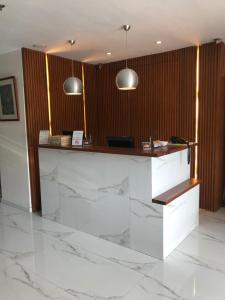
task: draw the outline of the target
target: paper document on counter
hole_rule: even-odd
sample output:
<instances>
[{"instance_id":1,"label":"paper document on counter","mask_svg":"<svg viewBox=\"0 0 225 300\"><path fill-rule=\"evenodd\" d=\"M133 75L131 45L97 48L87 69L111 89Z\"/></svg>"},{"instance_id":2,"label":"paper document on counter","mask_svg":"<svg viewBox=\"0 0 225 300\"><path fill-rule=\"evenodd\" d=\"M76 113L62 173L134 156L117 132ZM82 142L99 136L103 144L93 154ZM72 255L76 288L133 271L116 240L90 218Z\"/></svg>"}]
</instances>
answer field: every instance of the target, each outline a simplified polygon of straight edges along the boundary
<instances>
[{"instance_id":1,"label":"paper document on counter","mask_svg":"<svg viewBox=\"0 0 225 300\"><path fill-rule=\"evenodd\" d=\"M83 144L83 131L73 131L72 144L74 146L82 146Z\"/></svg>"}]
</instances>

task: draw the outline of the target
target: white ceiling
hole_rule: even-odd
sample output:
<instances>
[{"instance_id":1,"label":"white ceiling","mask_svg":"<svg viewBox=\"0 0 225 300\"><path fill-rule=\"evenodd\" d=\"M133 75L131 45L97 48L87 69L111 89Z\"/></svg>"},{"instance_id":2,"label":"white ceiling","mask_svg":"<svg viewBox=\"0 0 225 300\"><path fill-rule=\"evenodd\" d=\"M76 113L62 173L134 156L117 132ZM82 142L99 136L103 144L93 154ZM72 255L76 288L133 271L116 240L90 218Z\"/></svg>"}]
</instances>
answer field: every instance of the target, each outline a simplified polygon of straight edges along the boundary
<instances>
[{"instance_id":1,"label":"white ceiling","mask_svg":"<svg viewBox=\"0 0 225 300\"><path fill-rule=\"evenodd\" d=\"M127 57L135 57L175 49L206 42L218 37L225 40L225 0L60 0L0 0L0 3L6 5L5 9L0 13L0 54L24 47L32 48L33 44L47 47L40 50L75 59L92 63L101 63L124 59L126 55L124 44L125 36L121 26L130 23L132 27L128 35L129 52ZM72 38L77 40L72 52L66 41ZM156 45L155 40L163 40L163 45ZM106 56L107 51L113 52L110 57Z\"/></svg>"}]
</instances>

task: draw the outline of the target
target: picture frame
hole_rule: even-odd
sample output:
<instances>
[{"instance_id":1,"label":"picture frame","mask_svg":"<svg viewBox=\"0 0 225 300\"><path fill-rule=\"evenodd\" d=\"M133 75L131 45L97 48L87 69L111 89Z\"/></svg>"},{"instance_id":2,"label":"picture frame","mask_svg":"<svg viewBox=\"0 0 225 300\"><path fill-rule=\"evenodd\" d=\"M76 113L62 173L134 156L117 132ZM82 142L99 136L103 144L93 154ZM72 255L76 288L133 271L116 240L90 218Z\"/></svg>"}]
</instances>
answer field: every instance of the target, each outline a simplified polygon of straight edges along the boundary
<instances>
[{"instance_id":1,"label":"picture frame","mask_svg":"<svg viewBox=\"0 0 225 300\"><path fill-rule=\"evenodd\" d=\"M1 78L0 81L0 121L19 121L18 101L17 97L17 93L16 80L14 76L10 76L12 77Z\"/></svg>"}]
</instances>

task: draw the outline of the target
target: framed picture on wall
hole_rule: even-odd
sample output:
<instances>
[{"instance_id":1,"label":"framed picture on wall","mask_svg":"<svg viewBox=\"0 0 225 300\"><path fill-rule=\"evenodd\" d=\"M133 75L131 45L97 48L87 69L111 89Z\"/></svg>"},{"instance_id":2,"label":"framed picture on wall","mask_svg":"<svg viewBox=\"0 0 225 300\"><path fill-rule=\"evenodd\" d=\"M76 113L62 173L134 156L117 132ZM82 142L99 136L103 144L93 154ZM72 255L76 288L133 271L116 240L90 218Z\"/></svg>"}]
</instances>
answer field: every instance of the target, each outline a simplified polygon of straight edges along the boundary
<instances>
[{"instance_id":1,"label":"framed picture on wall","mask_svg":"<svg viewBox=\"0 0 225 300\"><path fill-rule=\"evenodd\" d=\"M18 104L17 98L16 81L14 76L10 77L0 79L0 121L18 121L19 119Z\"/></svg>"}]
</instances>

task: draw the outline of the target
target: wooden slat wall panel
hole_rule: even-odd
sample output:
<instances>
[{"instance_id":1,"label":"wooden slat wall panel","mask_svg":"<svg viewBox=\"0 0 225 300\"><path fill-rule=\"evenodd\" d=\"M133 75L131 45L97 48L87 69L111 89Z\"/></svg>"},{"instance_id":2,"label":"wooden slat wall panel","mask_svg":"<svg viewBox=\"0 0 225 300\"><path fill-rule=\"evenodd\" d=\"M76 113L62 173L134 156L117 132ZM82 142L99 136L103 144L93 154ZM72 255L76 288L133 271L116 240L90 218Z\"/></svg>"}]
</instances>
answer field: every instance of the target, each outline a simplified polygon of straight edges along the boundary
<instances>
[{"instance_id":1,"label":"wooden slat wall panel","mask_svg":"<svg viewBox=\"0 0 225 300\"><path fill-rule=\"evenodd\" d=\"M85 86L86 106L87 126L87 134L92 136L94 144L97 144L97 127L98 129L97 122L97 90L96 71L96 67L92 65L88 64L84 64L84 68Z\"/></svg>"},{"instance_id":2,"label":"wooden slat wall panel","mask_svg":"<svg viewBox=\"0 0 225 300\"><path fill-rule=\"evenodd\" d=\"M117 72L125 66L125 62L117 62L103 65L102 69L97 70L98 102L98 144L103 145L106 143L106 136L111 135L131 135L135 137L135 143L137 147L151 136L155 139L167 139L172 135L182 136L186 139L194 141L195 133L195 109L196 67L196 47L191 47L174 51L132 59L128 60L128 65L132 68L137 71L139 78L139 85L137 89L132 91L120 91L116 88L115 79Z\"/></svg>"},{"instance_id":3,"label":"wooden slat wall panel","mask_svg":"<svg viewBox=\"0 0 225 300\"><path fill-rule=\"evenodd\" d=\"M23 60L24 82L26 109L27 134L28 142L29 162L30 180L32 203L32 207L33 211L38 211L41 209L40 192L39 172L38 153L38 149L39 131L42 129L49 129L48 113L47 90L46 72L45 63L45 54L41 52L34 51L29 49L22 49Z\"/></svg>"},{"instance_id":4,"label":"wooden slat wall panel","mask_svg":"<svg viewBox=\"0 0 225 300\"><path fill-rule=\"evenodd\" d=\"M140 79L140 86L134 91L129 92L129 97L132 103L132 113L131 117L132 131L139 144L151 134L154 139L167 139L172 135L177 135L189 140L194 140L195 132L195 104L196 64L196 47L182 49L161 54L148 56L131 60L130 66L136 70ZM137 119L136 115L136 111L140 112Z\"/></svg>"},{"instance_id":5,"label":"wooden slat wall panel","mask_svg":"<svg viewBox=\"0 0 225 300\"><path fill-rule=\"evenodd\" d=\"M68 96L63 93L63 84L66 78L70 77L72 71L71 60L48 54L50 87L51 107L52 126L53 134L61 134L63 129L68 129L75 130L84 129L84 125L83 96ZM97 119L96 112L97 106L95 101L97 89L96 88L96 67L88 64L84 64L85 89L87 124L88 134L92 134L95 138L97 135L95 131ZM74 61L74 75L82 80L82 66L80 62Z\"/></svg>"},{"instance_id":6,"label":"wooden slat wall panel","mask_svg":"<svg viewBox=\"0 0 225 300\"><path fill-rule=\"evenodd\" d=\"M98 144L103 146L106 142L106 136L115 135L127 135L131 134L130 127L130 104L128 100L128 93L125 91L122 92L117 90L115 83L115 78L118 71L124 67L125 62L120 62L116 63L108 64L103 65L101 69L97 69L97 89L98 93L97 104L98 112L97 110L98 120Z\"/></svg>"},{"instance_id":7,"label":"wooden slat wall panel","mask_svg":"<svg viewBox=\"0 0 225 300\"><path fill-rule=\"evenodd\" d=\"M48 55L49 73L50 96L51 100L52 131L53 135L57 134L61 134L63 129L74 130L81 130L84 128L83 124L83 103L82 96L68 96L64 94L63 89L63 83L67 78L72 76L72 67L71 60L56 56L52 55ZM82 80L82 70L80 62L74 61L74 75Z\"/></svg>"},{"instance_id":8,"label":"wooden slat wall panel","mask_svg":"<svg viewBox=\"0 0 225 300\"><path fill-rule=\"evenodd\" d=\"M190 140L194 140L195 130L195 103L196 61L196 48L192 47L175 51L133 59L129 60L128 65L138 72L140 82L138 88L133 91L118 91L115 84L115 76L120 69L124 67L124 62L119 62L103 65L102 69L97 71L98 92L99 144L105 144L107 135L133 135L137 146L151 135L154 139L159 138L167 139L172 135L178 135Z\"/></svg>"},{"instance_id":9,"label":"wooden slat wall panel","mask_svg":"<svg viewBox=\"0 0 225 300\"><path fill-rule=\"evenodd\" d=\"M224 44L211 43L200 46L200 67L199 116L199 177L202 181L201 188L200 206L213 211L217 210L221 205L223 196L224 186L224 166L225 160L224 156L225 152L224 146L225 128L225 109L224 86L225 82L224 78L225 72L225 55Z\"/></svg>"},{"instance_id":10,"label":"wooden slat wall panel","mask_svg":"<svg viewBox=\"0 0 225 300\"><path fill-rule=\"evenodd\" d=\"M215 137L214 132L213 125L215 121L214 110L216 98L216 89L217 67L217 63L215 63L217 60L217 54L215 50L215 43L210 45L204 45L200 47L200 81L199 100L200 98L199 107L200 112L199 119L199 176L202 181L200 194L201 192L200 206L209 209L213 210L214 194L213 177L214 169L213 171L214 159L214 146L215 148L214 139Z\"/></svg>"},{"instance_id":11,"label":"wooden slat wall panel","mask_svg":"<svg viewBox=\"0 0 225 300\"><path fill-rule=\"evenodd\" d=\"M217 199L217 203L216 208L217 210L221 205L221 198L222 200L222 205L225 206L225 199L224 195L225 187L225 45L223 42L220 47L219 71L218 90L218 94L217 113L217 117L216 121L217 125L217 129L216 136L218 137L216 143L216 157L218 158L216 161L215 170L217 170L215 173L215 189L219 191L219 196L215 199Z\"/></svg>"}]
</instances>

